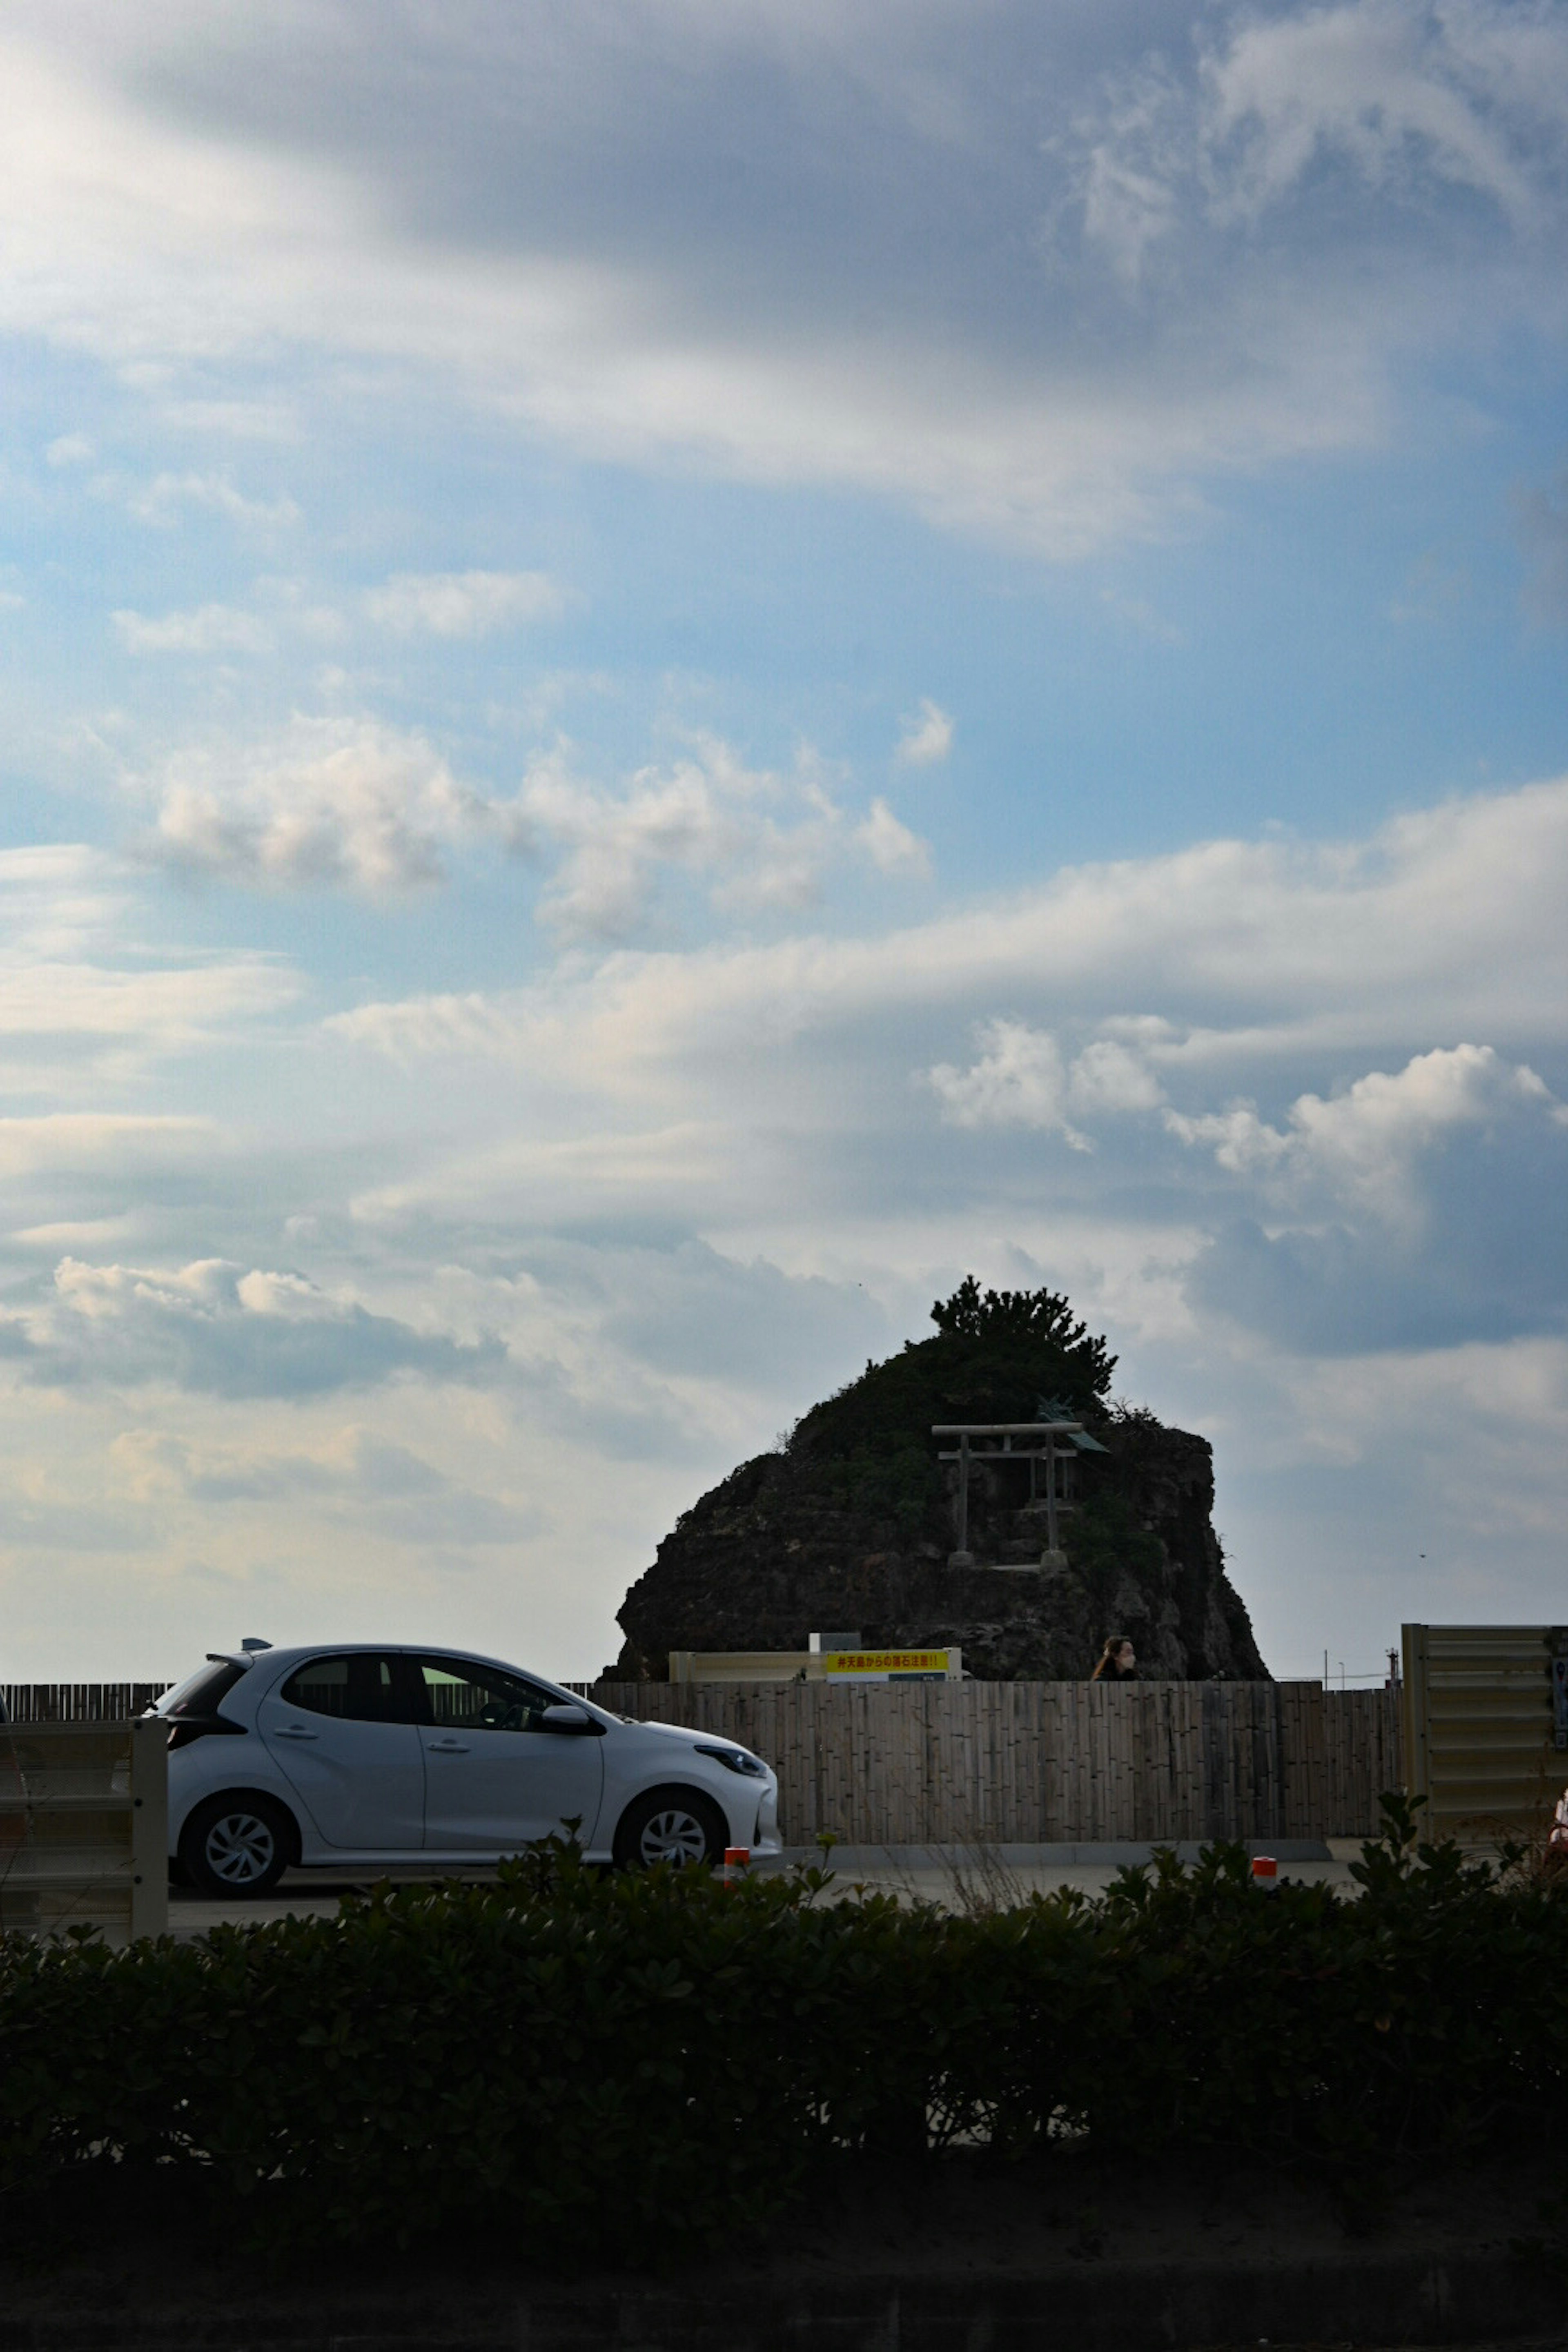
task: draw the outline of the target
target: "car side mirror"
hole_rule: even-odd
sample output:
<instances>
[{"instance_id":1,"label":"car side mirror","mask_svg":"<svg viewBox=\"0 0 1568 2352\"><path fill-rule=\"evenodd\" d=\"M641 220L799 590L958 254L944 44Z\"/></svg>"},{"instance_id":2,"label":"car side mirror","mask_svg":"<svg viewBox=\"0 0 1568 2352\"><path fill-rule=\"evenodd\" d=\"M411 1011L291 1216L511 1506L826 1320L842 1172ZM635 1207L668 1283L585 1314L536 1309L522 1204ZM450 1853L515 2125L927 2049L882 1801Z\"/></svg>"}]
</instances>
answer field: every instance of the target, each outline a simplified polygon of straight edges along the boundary
<instances>
[{"instance_id":1,"label":"car side mirror","mask_svg":"<svg viewBox=\"0 0 1568 2352\"><path fill-rule=\"evenodd\" d=\"M536 1719L538 1728L551 1733L581 1736L599 1733L603 1727L584 1709L574 1705L563 1703L550 1706L543 1709Z\"/></svg>"}]
</instances>

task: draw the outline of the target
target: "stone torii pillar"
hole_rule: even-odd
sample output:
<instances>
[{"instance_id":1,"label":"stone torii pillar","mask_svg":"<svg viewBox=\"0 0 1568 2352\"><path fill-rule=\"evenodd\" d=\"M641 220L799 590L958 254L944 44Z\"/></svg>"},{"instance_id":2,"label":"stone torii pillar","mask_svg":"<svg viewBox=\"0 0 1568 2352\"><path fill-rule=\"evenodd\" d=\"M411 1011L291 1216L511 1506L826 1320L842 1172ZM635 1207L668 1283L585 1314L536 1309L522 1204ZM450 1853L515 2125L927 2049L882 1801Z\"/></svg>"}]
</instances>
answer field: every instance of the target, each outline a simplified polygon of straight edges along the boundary
<instances>
[{"instance_id":1,"label":"stone torii pillar","mask_svg":"<svg viewBox=\"0 0 1568 2352\"><path fill-rule=\"evenodd\" d=\"M954 1507L956 1547L948 1556L948 1567L964 1569L976 1565L968 1546L968 1496L971 1464L975 1460L1026 1459L1030 1462L1032 1493L1037 1463L1046 1465L1047 1546L1039 1566L1046 1568L1066 1564L1058 1541L1057 1439L1067 1437L1072 1451L1086 1437L1079 1421L1063 1418L1028 1423L932 1425L931 1434L957 1438L957 1448L940 1452L938 1459L958 1463L958 1486ZM1092 1440L1087 1441L1091 1450L1101 1450Z\"/></svg>"}]
</instances>

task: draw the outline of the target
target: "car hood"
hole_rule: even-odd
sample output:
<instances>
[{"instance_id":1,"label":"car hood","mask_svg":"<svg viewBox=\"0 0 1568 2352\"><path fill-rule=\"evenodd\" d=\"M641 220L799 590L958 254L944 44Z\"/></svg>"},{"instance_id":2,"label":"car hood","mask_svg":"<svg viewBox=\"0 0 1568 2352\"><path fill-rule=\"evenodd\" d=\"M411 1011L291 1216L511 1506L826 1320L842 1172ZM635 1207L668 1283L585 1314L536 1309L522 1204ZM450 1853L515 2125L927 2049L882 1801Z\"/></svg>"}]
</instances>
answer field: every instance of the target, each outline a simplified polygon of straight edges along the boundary
<instances>
[{"instance_id":1,"label":"car hood","mask_svg":"<svg viewBox=\"0 0 1568 2352\"><path fill-rule=\"evenodd\" d=\"M690 1746L705 1741L723 1745L722 1736L681 1726L644 1719L632 1719L637 1730L666 1737ZM729 1741L729 1745L739 1745Z\"/></svg>"},{"instance_id":2,"label":"car hood","mask_svg":"<svg viewBox=\"0 0 1568 2352\"><path fill-rule=\"evenodd\" d=\"M637 1720L634 1727L638 1730L659 1735L690 1747L704 1745L741 1749L752 1756L757 1752L745 1748L745 1743L722 1733L647 1720Z\"/></svg>"}]
</instances>

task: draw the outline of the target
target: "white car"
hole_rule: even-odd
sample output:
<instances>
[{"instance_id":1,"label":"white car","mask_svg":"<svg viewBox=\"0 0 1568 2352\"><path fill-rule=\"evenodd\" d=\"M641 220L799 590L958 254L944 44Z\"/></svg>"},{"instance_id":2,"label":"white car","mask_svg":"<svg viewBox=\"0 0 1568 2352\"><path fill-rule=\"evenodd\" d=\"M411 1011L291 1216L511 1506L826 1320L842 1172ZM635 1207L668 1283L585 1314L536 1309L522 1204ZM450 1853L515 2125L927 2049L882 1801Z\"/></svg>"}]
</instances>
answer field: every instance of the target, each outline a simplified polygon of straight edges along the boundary
<instances>
[{"instance_id":1,"label":"white car","mask_svg":"<svg viewBox=\"0 0 1568 2352\"><path fill-rule=\"evenodd\" d=\"M169 1721L169 1832L172 1867L206 1894L261 1895L290 1867L490 1864L571 1823L588 1860L639 1868L660 1861L719 1863L734 1847L762 1857L779 1853L776 1776L762 1759L731 1741L685 1727L626 1720L502 1662L468 1654L382 1643L276 1648L253 1641L232 1654L216 1654L152 1710Z\"/></svg>"}]
</instances>

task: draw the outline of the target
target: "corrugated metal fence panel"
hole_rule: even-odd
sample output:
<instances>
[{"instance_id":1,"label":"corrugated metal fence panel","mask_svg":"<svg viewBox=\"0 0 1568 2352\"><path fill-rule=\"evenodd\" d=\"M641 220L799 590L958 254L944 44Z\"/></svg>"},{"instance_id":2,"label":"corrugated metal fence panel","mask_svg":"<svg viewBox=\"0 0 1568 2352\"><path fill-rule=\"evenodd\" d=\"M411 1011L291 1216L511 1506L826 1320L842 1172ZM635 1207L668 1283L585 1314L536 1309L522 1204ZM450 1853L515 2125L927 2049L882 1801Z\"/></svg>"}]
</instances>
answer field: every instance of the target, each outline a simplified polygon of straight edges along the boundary
<instances>
[{"instance_id":1,"label":"corrugated metal fence panel","mask_svg":"<svg viewBox=\"0 0 1568 2352\"><path fill-rule=\"evenodd\" d=\"M754 1747L778 1770L785 1841L805 1844L824 1830L854 1843L1019 1843L1373 1835L1379 1825L1379 1795L1403 1784L1397 1695L1384 1691L1339 1693L1291 1684L1144 1683L1125 1690L1081 1683L968 1683L835 1688L826 1683L755 1685L595 1685L591 1694L601 1705L638 1718L685 1722Z\"/></svg>"},{"instance_id":2,"label":"corrugated metal fence panel","mask_svg":"<svg viewBox=\"0 0 1568 2352\"><path fill-rule=\"evenodd\" d=\"M1476 1837L1537 1831L1568 1778L1568 1756L1555 1748L1552 1677L1552 1656L1568 1654L1568 1627L1517 1627L1408 1625L1404 1628L1406 1786L1427 1801L1420 1817L1425 1830Z\"/></svg>"}]
</instances>

